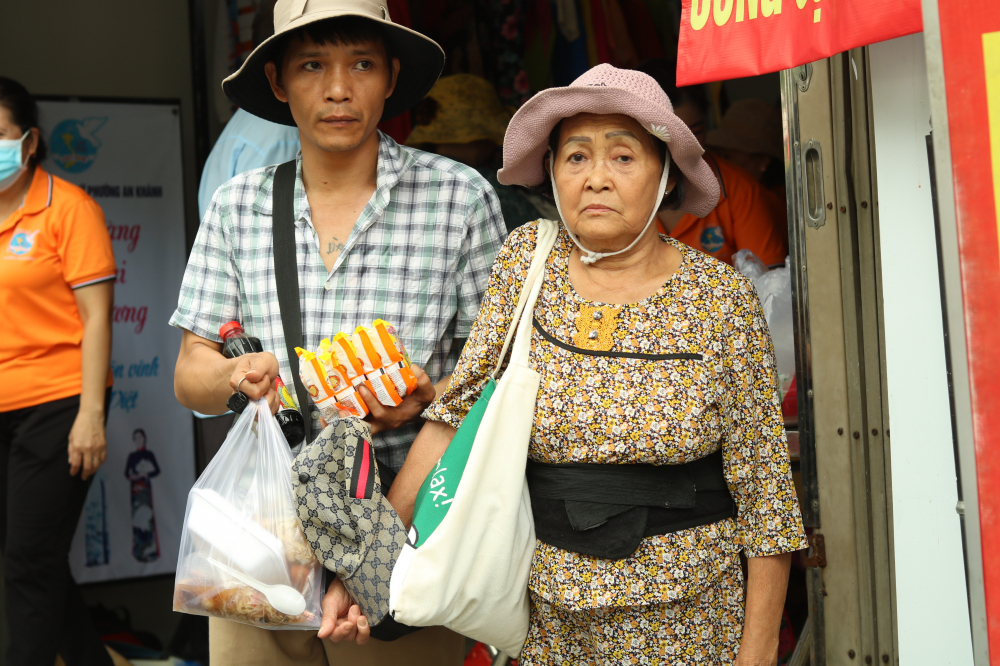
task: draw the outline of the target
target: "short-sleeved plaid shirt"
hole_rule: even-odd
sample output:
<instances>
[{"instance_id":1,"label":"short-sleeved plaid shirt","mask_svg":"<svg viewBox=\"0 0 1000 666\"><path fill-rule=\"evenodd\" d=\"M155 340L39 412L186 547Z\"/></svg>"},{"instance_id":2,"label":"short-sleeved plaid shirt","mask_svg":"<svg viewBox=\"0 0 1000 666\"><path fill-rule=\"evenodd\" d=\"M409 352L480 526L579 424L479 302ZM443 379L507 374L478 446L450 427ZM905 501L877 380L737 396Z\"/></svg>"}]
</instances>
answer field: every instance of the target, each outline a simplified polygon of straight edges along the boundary
<instances>
[{"instance_id":1,"label":"short-sleeved plaid shirt","mask_svg":"<svg viewBox=\"0 0 1000 666\"><path fill-rule=\"evenodd\" d=\"M304 345L314 350L322 339L381 318L394 324L413 362L423 368L434 382L452 372L461 349L454 340L467 338L486 288L492 264L506 235L498 199L489 184L474 170L446 158L401 146L380 132L376 187L331 271L326 271L302 180L301 153L297 159L295 190L295 232ZM178 306L169 323L218 343L220 325L232 320L240 320L245 330L278 358L282 377L291 386L290 371L282 329L274 275L272 237L272 188L275 165L240 174L218 189L200 227L183 279ZM415 424L375 437L376 453L381 460L398 471L419 427Z\"/></svg>"}]
</instances>

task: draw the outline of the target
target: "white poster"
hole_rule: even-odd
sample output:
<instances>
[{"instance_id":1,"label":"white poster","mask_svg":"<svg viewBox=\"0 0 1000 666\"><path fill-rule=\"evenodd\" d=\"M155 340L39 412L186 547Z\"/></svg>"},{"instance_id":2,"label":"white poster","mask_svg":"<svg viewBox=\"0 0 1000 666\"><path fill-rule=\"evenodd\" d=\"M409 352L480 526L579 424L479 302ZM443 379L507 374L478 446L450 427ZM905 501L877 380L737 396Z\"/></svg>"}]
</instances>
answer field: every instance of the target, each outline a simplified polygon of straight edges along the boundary
<instances>
[{"instance_id":1,"label":"white poster","mask_svg":"<svg viewBox=\"0 0 1000 666\"><path fill-rule=\"evenodd\" d=\"M75 580L87 582L170 573L175 569L187 494L194 481L193 424L191 414L176 401L173 388L173 371L182 335L166 323L176 304L185 261L180 118L177 104L62 101L40 101L41 128L50 150L44 166L49 172L84 188L104 210L118 268L115 289L112 360L114 383L107 427L108 456L92 483L74 539L70 559Z\"/></svg>"}]
</instances>

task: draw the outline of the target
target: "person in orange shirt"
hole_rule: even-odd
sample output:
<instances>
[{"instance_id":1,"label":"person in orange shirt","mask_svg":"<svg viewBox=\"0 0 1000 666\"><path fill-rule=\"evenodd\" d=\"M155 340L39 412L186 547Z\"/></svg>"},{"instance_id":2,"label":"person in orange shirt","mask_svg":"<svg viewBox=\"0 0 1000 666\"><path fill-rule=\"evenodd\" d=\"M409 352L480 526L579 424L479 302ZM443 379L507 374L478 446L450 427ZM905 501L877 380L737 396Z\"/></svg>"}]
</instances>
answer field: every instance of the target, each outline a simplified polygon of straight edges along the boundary
<instances>
[{"instance_id":1,"label":"person in orange shirt","mask_svg":"<svg viewBox=\"0 0 1000 666\"><path fill-rule=\"evenodd\" d=\"M704 144L714 153L741 167L769 191L778 196L783 205L785 200L785 186L783 132L781 112L777 107L762 100L753 98L745 98L734 102L726 112L719 127L708 132Z\"/></svg>"},{"instance_id":2,"label":"person in orange shirt","mask_svg":"<svg viewBox=\"0 0 1000 666\"><path fill-rule=\"evenodd\" d=\"M735 101L726 112L719 127L707 133L705 144L713 153L742 168L760 184L770 196L765 197L774 208L774 216L779 236L787 243L788 237L782 118L778 108L762 100L751 98Z\"/></svg>"},{"instance_id":3,"label":"person in orange shirt","mask_svg":"<svg viewBox=\"0 0 1000 666\"><path fill-rule=\"evenodd\" d=\"M745 170L720 156L706 153L704 157L715 173L720 183L721 194L718 205L704 219L665 208L658 215L658 227L661 232L729 264L733 263L733 254L742 249L749 249L768 266L783 264L787 255L787 232L783 233L784 221L782 214L785 204L762 186ZM673 104L675 114L685 122L703 146L709 133L707 129L707 98L698 86L678 87L675 81L676 64L666 59L653 59L642 63L637 69L651 75L666 93Z\"/></svg>"},{"instance_id":4,"label":"person in orange shirt","mask_svg":"<svg viewBox=\"0 0 1000 666\"><path fill-rule=\"evenodd\" d=\"M749 249L768 266L784 264L788 251L787 242L780 232L777 217L780 206L775 197L735 164L707 152L703 157L713 169L720 185L721 194L718 205L703 219L674 210L663 209L658 214L658 221L661 232L729 264L733 263L732 256L742 249Z\"/></svg>"},{"instance_id":5,"label":"person in orange shirt","mask_svg":"<svg viewBox=\"0 0 1000 666\"><path fill-rule=\"evenodd\" d=\"M67 665L84 664L112 665L70 571L67 555L92 476L106 458L105 423L110 395L111 310L116 266L104 217L98 205L81 189L44 171L39 165L47 151L38 128L38 106L23 85L0 76L0 311L5 319L0 339L0 516L0 548L3 552L6 611L10 640L5 664L54 664L59 653Z\"/></svg>"}]
</instances>

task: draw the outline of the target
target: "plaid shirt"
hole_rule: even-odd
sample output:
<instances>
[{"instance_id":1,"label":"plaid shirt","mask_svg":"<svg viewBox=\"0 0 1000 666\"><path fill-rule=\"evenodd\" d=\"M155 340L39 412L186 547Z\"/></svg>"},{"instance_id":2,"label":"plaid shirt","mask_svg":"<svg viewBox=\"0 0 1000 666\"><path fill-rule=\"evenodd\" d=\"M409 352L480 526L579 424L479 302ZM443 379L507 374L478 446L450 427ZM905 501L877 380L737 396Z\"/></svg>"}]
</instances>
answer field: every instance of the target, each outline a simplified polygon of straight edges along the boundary
<instances>
[{"instance_id":1,"label":"plaid shirt","mask_svg":"<svg viewBox=\"0 0 1000 666\"><path fill-rule=\"evenodd\" d=\"M454 341L466 338L477 316L493 262L506 235L499 202L491 186L474 170L446 158L404 147L380 133L376 189L361 214L331 272L326 271L302 179L301 153L297 158L295 189L295 229L304 347L315 350L321 339L382 318L394 325L414 364L422 366L434 383L452 372L461 349ZM240 320L248 335L260 338L263 348L278 357L282 379L292 385L280 316L273 265L272 228L272 187L275 165L240 174L217 190L198 232L183 279L177 308L169 324L220 343L219 326L231 320ZM398 471L420 426L414 424L374 437L377 456Z\"/></svg>"}]
</instances>

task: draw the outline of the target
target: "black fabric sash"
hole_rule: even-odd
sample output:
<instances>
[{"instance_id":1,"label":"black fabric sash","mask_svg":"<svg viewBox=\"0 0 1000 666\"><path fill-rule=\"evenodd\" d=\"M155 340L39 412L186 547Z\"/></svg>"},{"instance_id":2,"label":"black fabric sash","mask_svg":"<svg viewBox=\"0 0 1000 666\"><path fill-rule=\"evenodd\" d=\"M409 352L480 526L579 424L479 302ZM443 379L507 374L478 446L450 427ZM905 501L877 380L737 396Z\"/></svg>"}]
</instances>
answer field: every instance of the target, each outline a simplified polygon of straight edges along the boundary
<instances>
[{"instance_id":1,"label":"black fabric sash","mask_svg":"<svg viewBox=\"0 0 1000 666\"><path fill-rule=\"evenodd\" d=\"M735 515L735 506L726 483L721 450L697 460L679 465L565 463L561 465L528 461L527 476L537 539L550 545L591 556L609 559L622 559L633 554L644 537L670 533L719 521Z\"/></svg>"},{"instance_id":2,"label":"black fabric sash","mask_svg":"<svg viewBox=\"0 0 1000 666\"><path fill-rule=\"evenodd\" d=\"M299 410L305 421L306 439L311 436L310 407L312 403L299 375L299 359L294 349L303 345L297 257L296 252L294 218L294 189L296 174L296 160L278 165L274 175L272 201L272 229L273 259L277 294L288 361Z\"/></svg>"}]
</instances>

